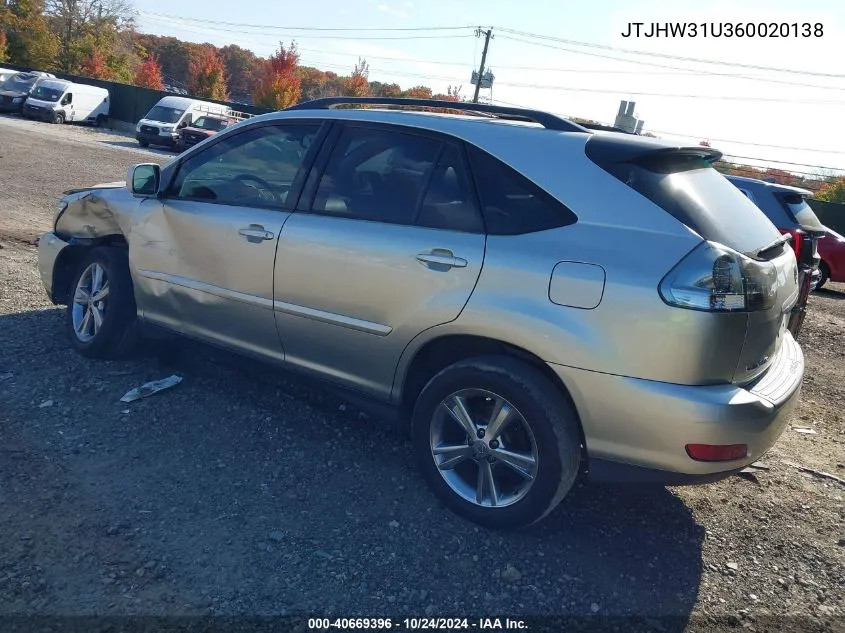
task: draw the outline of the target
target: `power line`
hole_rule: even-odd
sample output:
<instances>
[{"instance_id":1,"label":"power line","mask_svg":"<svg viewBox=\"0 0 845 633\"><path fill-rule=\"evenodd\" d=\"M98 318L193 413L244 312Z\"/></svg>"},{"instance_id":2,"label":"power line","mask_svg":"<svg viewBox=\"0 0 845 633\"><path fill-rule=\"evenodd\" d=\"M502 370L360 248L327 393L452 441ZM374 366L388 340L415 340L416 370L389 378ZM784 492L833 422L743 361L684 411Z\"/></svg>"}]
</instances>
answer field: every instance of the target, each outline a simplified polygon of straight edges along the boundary
<instances>
[{"instance_id":1,"label":"power line","mask_svg":"<svg viewBox=\"0 0 845 633\"><path fill-rule=\"evenodd\" d=\"M803 148L752 142L714 138L707 135L681 134L659 130L651 129L649 130L654 133L680 137L704 139L717 142L730 143L741 145L762 147L797 151L841 155L845 155L845 152L833 150L824 150L812 148Z\"/></svg>"},{"instance_id":2,"label":"power line","mask_svg":"<svg viewBox=\"0 0 845 633\"><path fill-rule=\"evenodd\" d=\"M685 68L663 64L623 58L599 53L595 53L522 39L505 35L500 35L503 39L546 48L582 55L612 60L627 63L681 71L690 74L740 79L800 87L835 90L845 90L845 87L825 86L814 84L807 84L767 78L763 78L750 75L739 75L731 73L722 73L697 69Z\"/></svg>"},{"instance_id":3,"label":"power line","mask_svg":"<svg viewBox=\"0 0 845 633\"><path fill-rule=\"evenodd\" d=\"M613 47L605 45L550 36L500 27L494 27L503 32L538 39L585 47L624 53L699 63L743 68L793 74L844 79L845 74L824 73L812 71L779 68L733 62L690 57L630 49Z\"/></svg>"},{"instance_id":4,"label":"power line","mask_svg":"<svg viewBox=\"0 0 845 633\"><path fill-rule=\"evenodd\" d=\"M724 156L735 159L746 160L751 160L770 163L799 166L800 167L806 167L814 169L818 169L836 171L845 171L845 168L841 168L808 164L799 163L787 161L741 156L726 154Z\"/></svg>"},{"instance_id":5,"label":"power line","mask_svg":"<svg viewBox=\"0 0 845 633\"><path fill-rule=\"evenodd\" d=\"M331 35L308 35L284 33L263 33L218 27L205 26L206 30L254 36L271 37L277 38L281 37L311 39L325 39L354 41L377 40L442 39L463 39L475 36L471 34L459 35L407 35L385 36L353 36ZM148 17L149 20L182 28L185 25L181 22L155 17Z\"/></svg>"},{"instance_id":6,"label":"power line","mask_svg":"<svg viewBox=\"0 0 845 633\"><path fill-rule=\"evenodd\" d=\"M466 30L474 26L441 26L419 27L310 27L276 26L264 24L258 25L188 17L142 10L141 14L173 19L193 23L200 23L247 28L266 28L290 31L332 31L336 32L353 31L425 31L448 30Z\"/></svg>"}]
</instances>

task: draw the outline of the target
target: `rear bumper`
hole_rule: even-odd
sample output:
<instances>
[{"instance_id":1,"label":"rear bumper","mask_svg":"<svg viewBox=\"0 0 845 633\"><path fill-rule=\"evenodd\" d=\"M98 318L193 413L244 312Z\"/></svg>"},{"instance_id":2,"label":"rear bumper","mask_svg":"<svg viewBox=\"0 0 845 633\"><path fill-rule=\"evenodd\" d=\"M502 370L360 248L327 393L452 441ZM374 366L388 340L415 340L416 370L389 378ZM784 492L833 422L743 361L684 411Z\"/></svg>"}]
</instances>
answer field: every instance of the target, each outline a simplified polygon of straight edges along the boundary
<instances>
[{"instance_id":1,"label":"rear bumper","mask_svg":"<svg viewBox=\"0 0 845 633\"><path fill-rule=\"evenodd\" d=\"M782 346L769 370L755 383L744 388L736 385L687 386L604 374L550 364L570 392L581 419L589 460L590 478L607 481L649 481L666 485L676 485L712 481L728 476L760 458L776 441L784 429L799 398L804 369L803 353L792 336L787 333ZM724 462L702 462L691 459L686 452L686 444L709 444L718 445L745 444L749 447L745 458Z\"/></svg>"},{"instance_id":2,"label":"rear bumper","mask_svg":"<svg viewBox=\"0 0 845 633\"><path fill-rule=\"evenodd\" d=\"M56 262L60 254L69 244L51 232L41 236L38 243L38 266L43 285L47 295L54 304L56 303L53 293L53 284Z\"/></svg>"}]
</instances>

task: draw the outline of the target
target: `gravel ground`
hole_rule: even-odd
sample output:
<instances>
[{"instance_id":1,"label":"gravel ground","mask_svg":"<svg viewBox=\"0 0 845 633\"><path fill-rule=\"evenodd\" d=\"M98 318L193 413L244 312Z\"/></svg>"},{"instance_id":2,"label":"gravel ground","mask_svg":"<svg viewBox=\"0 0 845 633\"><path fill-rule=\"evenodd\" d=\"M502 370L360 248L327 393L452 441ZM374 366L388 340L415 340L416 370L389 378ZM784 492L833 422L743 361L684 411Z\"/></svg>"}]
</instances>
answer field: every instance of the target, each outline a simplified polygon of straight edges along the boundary
<instances>
[{"instance_id":1,"label":"gravel ground","mask_svg":"<svg viewBox=\"0 0 845 633\"><path fill-rule=\"evenodd\" d=\"M813 435L788 429L765 459L769 469L704 487L644 490L581 485L542 525L513 534L492 533L466 523L438 505L414 470L409 442L392 428L323 393L269 368L249 366L222 354L187 345L126 362L90 362L71 351L61 327L61 312L46 300L36 268L35 236L48 229L56 200L64 188L122 179L131 163L165 159L165 152L137 150L126 137L80 127L59 127L0 117L0 505L0 618L39 615L171 615L462 616L525 617L549 615L642 617L657 632L739 627L751 630L840 630L845 607L845 484L800 471L788 462L845 477L845 285L814 294L802 339L808 364L803 397L790 426L813 429ZM118 401L129 388L175 373L185 377L180 386L126 406ZM631 620L603 620L618 630L631 630Z\"/></svg>"}]
</instances>

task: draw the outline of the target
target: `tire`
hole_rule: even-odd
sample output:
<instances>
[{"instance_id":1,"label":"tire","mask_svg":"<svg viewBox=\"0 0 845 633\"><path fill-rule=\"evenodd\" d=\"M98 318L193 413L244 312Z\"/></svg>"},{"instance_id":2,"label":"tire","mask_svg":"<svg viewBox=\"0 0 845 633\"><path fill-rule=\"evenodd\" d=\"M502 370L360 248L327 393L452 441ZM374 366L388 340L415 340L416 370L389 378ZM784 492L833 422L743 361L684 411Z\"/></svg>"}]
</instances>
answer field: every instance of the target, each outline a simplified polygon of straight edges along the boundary
<instances>
[{"instance_id":1,"label":"tire","mask_svg":"<svg viewBox=\"0 0 845 633\"><path fill-rule=\"evenodd\" d=\"M138 139L138 142L141 148L146 148L149 146L149 142L147 140L143 139Z\"/></svg>"},{"instance_id":2,"label":"tire","mask_svg":"<svg viewBox=\"0 0 845 633\"><path fill-rule=\"evenodd\" d=\"M829 280L830 274L829 266L823 261L819 264L820 277L818 282L814 290L820 290L827 282Z\"/></svg>"},{"instance_id":3,"label":"tire","mask_svg":"<svg viewBox=\"0 0 845 633\"><path fill-rule=\"evenodd\" d=\"M130 355L137 343L137 317L133 286L128 264L128 256L125 250L113 247L99 247L92 250L84 257L72 280L71 293L66 311L65 322L72 345L77 352L86 357L106 359L124 358ZM101 302L93 303L75 300L80 296L80 287L85 291L89 291L93 284L92 275L95 271L94 267L99 267L102 272L101 288L108 285L108 293ZM94 318L95 310L100 315L99 320ZM85 324L86 313L89 321Z\"/></svg>"},{"instance_id":4,"label":"tire","mask_svg":"<svg viewBox=\"0 0 845 633\"><path fill-rule=\"evenodd\" d=\"M65 123L65 117L64 113L60 112L56 112L52 120L52 123L60 125Z\"/></svg>"},{"instance_id":5,"label":"tire","mask_svg":"<svg viewBox=\"0 0 845 633\"><path fill-rule=\"evenodd\" d=\"M105 118L104 115L100 114L98 114L93 123L94 128L102 128L105 122Z\"/></svg>"},{"instance_id":6,"label":"tire","mask_svg":"<svg viewBox=\"0 0 845 633\"><path fill-rule=\"evenodd\" d=\"M412 443L422 475L437 497L452 511L477 524L493 529L514 529L535 523L550 513L563 499L573 486L579 472L581 449L579 422L574 408L559 388L534 367L507 356L485 356L464 360L445 368L432 378L422 391L415 405L412 418ZM488 438L469 441L469 432L442 406L445 400L453 406L456 393L476 420L484 419L488 428L492 413L499 401L516 409L499 435L501 444ZM520 474L495 456L509 448L509 454L522 453L521 464L526 472L530 469L533 479ZM478 482L487 466L496 484L498 503L494 506L489 485L483 484L481 504L478 500ZM448 459L460 460L455 467L442 467ZM527 465L526 456L535 458L532 466ZM442 453L435 457L435 447Z\"/></svg>"}]
</instances>

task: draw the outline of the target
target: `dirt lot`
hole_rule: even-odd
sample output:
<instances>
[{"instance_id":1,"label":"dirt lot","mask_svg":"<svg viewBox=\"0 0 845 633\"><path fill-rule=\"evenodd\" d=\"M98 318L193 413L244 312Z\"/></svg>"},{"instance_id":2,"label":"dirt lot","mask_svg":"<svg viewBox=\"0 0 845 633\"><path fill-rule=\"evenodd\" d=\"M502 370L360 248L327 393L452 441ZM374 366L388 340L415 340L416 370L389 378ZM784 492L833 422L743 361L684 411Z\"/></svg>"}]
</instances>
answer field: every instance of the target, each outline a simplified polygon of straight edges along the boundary
<instances>
[{"instance_id":1,"label":"dirt lot","mask_svg":"<svg viewBox=\"0 0 845 633\"><path fill-rule=\"evenodd\" d=\"M245 367L221 356L188 347L127 362L94 362L72 353L62 329L61 311L46 300L37 271L33 238L49 227L55 202L64 188L122 179L131 163L165 159L166 153L135 150L130 139L97 131L0 118L0 539L0 615L155 615L510 616L643 616L654 631L709 630L716 624L753 630L839 630L845 619L845 485L798 470L787 461L845 478L845 285L814 294L802 341L808 365L803 397L791 426L813 429L810 435L789 428L764 460L770 469L705 487L645 490L580 486L543 525L514 534L490 533L466 523L439 506L414 470L409 443L396 431L329 396L264 367ZM129 406L118 401L128 389L172 373L185 377L177 387ZM627 632L630 620L605 620L606 624Z\"/></svg>"}]
</instances>

